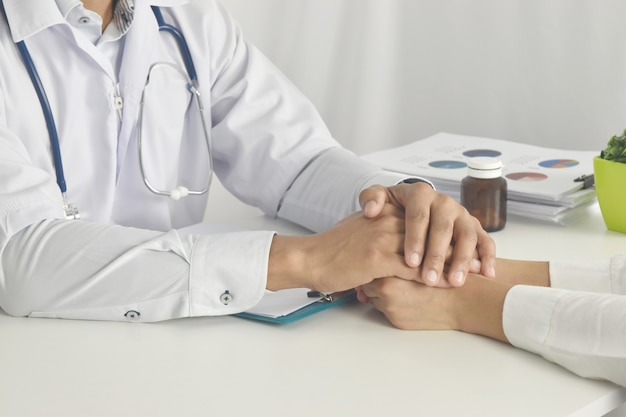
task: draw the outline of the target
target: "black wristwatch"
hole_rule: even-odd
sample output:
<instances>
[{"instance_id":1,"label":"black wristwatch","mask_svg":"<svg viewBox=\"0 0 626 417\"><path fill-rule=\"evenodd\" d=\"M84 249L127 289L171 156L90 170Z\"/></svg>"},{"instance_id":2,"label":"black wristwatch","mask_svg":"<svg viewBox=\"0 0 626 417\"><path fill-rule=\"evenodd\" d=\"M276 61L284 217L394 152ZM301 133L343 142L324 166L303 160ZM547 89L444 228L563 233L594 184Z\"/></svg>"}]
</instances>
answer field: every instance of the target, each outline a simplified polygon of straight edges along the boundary
<instances>
[{"instance_id":1,"label":"black wristwatch","mask_svg":"<svg viewBox=\"0 0 626 417\"><path fill-rule=\"evenodd\" d=\"M404 179L404 180L399 183L413 184L422 182L428 184L431 188L435 189L435 187L432 182L429 181L422 178L411 177L411 178Z\"/></svg>"}]
</instances>

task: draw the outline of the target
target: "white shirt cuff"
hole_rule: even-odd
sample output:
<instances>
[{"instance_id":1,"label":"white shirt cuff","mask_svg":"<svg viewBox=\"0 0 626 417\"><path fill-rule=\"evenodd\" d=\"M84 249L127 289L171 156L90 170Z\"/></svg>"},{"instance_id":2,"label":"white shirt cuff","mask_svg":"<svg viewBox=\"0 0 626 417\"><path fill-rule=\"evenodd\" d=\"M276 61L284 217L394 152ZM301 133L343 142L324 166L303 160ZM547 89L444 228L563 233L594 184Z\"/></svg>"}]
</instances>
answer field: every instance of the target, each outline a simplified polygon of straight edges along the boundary
<instances>
[{"instance_id":1,"label":"white shirt cuff","mask_svg":"<svg viewBox=\"0 0 626 417\"><path fill-rule=\"evenodd\" d=\"M626 294L626 256L615 256L608 260L604 260L591 262L575 261L550 261L550 275L551 287L571 290L602 293Z\"/></svg>"},{"instance_id":2,"label":"white shirt cuff","mask_svg":"<svg viewBox=\"0 0 626 417\"><path fill-rule=\"evenodd\" d=\"M242 312L254 306L261 300L266 286L270 247L275 233L267 231L254 231L250 232L234 232L222 234L200 236L194 246L191 263L189 300L190 308L190 316L202 316L225 315Z\"/></svg>"},{"instance_id":3,"label":"white shirt cuff","mask_svg":"<svg viewBox=\"0 0 626 417\"><path fill-rule=\"evenodd\" d=\"M519 348L536 353L545 353L542 348L544 343L550 332L552 315L559 299L564 295L566 291L542 287L518 285L510 289L505 299L502 316L502 321L504 333L511 344Z\"/></svg>"}]
</instances>

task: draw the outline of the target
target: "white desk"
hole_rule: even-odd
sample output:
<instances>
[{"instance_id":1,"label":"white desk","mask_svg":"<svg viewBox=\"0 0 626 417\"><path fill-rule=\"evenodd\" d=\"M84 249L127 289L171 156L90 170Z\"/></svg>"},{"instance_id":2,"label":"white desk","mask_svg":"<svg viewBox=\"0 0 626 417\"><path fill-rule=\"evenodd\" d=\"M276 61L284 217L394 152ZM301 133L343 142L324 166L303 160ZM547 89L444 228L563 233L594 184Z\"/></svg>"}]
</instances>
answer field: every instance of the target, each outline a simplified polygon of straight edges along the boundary
<instances>
[{"instance_id":1,"label":"white desk","mask_svg":"<svg viewBox=\"0 0 626 417\"><path fill-rule=\"evenodd\" d=\"M537 356L483 337L448 331L402 331L392 328L372 307L356 303L330 309L289 325L273 325L232 317L183 319L153 324L140 324L12 318L0 313L1 340L0 345L0 415L5 416L319 416L498 416L602 416L626 401L626 390L611 384L583 379ZM505 230L494 234L501 256L543 259L551 254L599 257L626 250L626 235L607 232L596 209L590 218L571 228L522 224L511 220ZM221 213L224 220L247 213L243 224L250 227L268 227L269 223L283 230L292 230L291 226L258 216L256 211L245 208Z\"/></svg>"}]
</instances>

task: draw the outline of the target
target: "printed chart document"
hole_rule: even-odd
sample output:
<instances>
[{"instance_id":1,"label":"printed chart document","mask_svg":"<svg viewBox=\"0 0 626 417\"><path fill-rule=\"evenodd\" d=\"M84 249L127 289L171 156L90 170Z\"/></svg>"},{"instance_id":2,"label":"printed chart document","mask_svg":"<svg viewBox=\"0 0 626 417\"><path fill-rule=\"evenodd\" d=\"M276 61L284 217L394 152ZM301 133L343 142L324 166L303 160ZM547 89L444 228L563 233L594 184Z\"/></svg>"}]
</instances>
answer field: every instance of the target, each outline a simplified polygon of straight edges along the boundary
<instances>
[{"instance_id":1,"label":"printed chart document","mask_svg":"<svg viewBox=\"0 0 626 417\"><path fill-rule=\"evenodd\" d=\"M364 155L363 158L385 169L411 175L421 176L432 181L439 191L460 200L460 183L467 174L467 163L470 158L481 156L496 157L504 163L503 174L508 184L509 213L565 225L579 216L582 210L574 210L595 200L595 191L587 182L580 180L593 175L593 159L600 151L578 151L554 149L496 139L485 138L444 133L439 133L433 136L399 147Z\"/></svg>"}]
</instances>

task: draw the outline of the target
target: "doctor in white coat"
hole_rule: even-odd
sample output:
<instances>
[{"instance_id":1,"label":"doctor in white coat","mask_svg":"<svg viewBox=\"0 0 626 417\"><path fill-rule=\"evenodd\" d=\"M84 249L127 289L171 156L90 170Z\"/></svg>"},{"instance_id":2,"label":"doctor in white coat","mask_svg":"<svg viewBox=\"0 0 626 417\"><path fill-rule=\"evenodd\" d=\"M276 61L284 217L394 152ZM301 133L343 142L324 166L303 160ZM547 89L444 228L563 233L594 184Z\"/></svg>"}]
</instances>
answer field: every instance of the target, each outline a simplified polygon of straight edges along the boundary
<instances>
[{"instance_id":1,"label":"doctor in white coat","mask_svg":"<svg viewBox=\"0 0 626 417\"><path fill-rule=\"evenodd\" d=\"M265 289L304 287L325 291L349 289L389 275L433 285L462 285L469 269L494 276L495 250L493 242L464 208L432 189L428 183L383 172L338 146L310 102L255 48L247 44L229 14L214 0L54 0L3 0L0 35L0 306L10 315L108 320L155 321L189 316L235 314L258 303ZM319 233L308 236L281 236L269 231L183 236L175 229L203 221L212 174L217 175L227 189L244 202L261 208L267 215L284 217ZM445 261L451 273L443 275ZM362 207L362 211L336 223Z\"/></svg>"}]
</instances>

